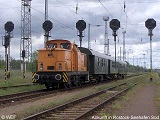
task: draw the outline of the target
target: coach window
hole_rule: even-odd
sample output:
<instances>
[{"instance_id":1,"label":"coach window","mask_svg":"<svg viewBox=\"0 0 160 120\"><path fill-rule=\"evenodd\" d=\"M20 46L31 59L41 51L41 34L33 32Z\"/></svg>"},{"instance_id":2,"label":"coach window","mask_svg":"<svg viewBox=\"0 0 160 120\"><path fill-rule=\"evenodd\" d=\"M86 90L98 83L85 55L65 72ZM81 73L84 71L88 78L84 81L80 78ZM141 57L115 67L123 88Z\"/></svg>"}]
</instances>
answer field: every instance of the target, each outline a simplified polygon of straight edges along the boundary
<instances>
[{"instance_id":1,"label":"coach window","mask_svg":"<svg viewBox=\"0 0 160 120\"><path fill-rule=\"evenodd\" d=\"M102 66L105 66L105 59L102 59Z\"/></svg>"},{"instance_id":2,"label":"coach window","mask_svg":"<svg viewBox=\"0 0 160 120\"><path fill-rule=\"evenodd\" d=\"M123 65L121 64L119 64L119 68L123 68Z\"/></svg>"},{"instance_id":3,"label":"coach window","mask_svg":"<svg viewBox=\"0 0 160 120\"><path fill-rule=\"evenodd\" d=\"M97 58L98 66L100 66L100 58Z\"/></svg>"},{"instance_id":4,"label":"coach window","mask_svg":"<svg viewBox=\"0 0 160 120\"><path fill-rule=\"evenodd\" d=\"M112 62L112 66L114 69L115 65L115 62Z\"/></svg>"}]
</instances>

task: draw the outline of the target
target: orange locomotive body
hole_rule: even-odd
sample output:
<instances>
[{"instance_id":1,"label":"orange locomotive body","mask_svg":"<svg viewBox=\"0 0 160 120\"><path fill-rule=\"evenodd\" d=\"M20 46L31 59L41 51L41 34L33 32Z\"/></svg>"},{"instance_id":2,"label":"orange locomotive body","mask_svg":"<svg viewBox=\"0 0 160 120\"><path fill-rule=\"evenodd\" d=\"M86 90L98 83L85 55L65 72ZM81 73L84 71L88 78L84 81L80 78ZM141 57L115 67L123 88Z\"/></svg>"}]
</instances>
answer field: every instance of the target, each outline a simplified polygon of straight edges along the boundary
<instances>
[{"instance_id":1,"label":"orange locomotive body","mask_svg":"<svg viewBox=\"0 0 160 120\"><path fill-rule=\"evenodd\" d=\"M62 86L64 87L68 87L74 84L74 85L78 85L80 84L87 79L88 79L87 62L87 59L86 54L80 52L76 44L69 42L71 41L65 40L51 40L46 42L47 47L43 49L38 50L38 70L33 76L33 82L36 83L40 83L45 84L47 88L54 88L56 85L58 88Z\"/></svg>"}]
</instances>

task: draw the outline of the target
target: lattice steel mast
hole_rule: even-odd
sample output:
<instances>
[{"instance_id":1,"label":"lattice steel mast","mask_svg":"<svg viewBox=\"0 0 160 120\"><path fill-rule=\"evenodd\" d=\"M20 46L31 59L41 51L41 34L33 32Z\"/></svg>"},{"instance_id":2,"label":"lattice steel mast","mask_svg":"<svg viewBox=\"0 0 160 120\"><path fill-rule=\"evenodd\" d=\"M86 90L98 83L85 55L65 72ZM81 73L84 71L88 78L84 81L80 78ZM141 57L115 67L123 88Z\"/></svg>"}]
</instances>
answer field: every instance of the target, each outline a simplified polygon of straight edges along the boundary
<instances>
[{"instance_id":1,"label":"lattice steel mast","mask_svg":"<svg viewBox=\"0 0 160 120\"><path fill-rule=\"evenodd\" d=\"M48 20L48 0L45 0L45 21ZM44 37L45 35L44 42L44 46L46 49L46 43L48 40L49 34L46 30L45 32L44 30L45 34Z\"/></svg>"},{"instance_id":2,"label":"lattice steel mast","mask_svg":"<svg viewBox=\"0 0 160 120\"><path fill-rule=\"evenodd\" d=\"M20 50L20 55L21 61L23 58L23 73L25 72L25 63L26 61L30 61L30 58L32 53L32 49L31 34L31 1L33 0L22 0L21 3L21 35ZM23 75L23 77L25 77L24 74Z\"/></svg>"},{"instance_id":3,"label":"lattice steel mast","mask_svg":"<svg viewBox=\"0 0 160 120\"><path fill-rule=\"evenodd\" d=\"M45 0L45 20L48 20L48 0Z\"/></svg>"}]
</instances>

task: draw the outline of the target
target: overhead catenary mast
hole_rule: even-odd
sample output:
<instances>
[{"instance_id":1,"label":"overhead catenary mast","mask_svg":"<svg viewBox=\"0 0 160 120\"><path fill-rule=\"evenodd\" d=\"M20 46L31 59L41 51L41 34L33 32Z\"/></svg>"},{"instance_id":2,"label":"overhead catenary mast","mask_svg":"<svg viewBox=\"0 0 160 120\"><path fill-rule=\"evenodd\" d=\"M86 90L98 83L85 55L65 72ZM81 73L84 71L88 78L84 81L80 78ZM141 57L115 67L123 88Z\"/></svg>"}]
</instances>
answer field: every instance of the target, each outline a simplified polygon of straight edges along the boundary
<instances>
[{"instance_id":1,"label":"overhead catenary mast","mask_svg":"<svg viewBox=\"0 0 160 120\"><path fill-rule=\"evenodd\" d=\"M126 56L125 43L125 37L127 26L127 15L126 18L126 28L122 30L124 31L122 32L123 34L123 61L126 61ZM124 0L124 14L126 11L126 4Z\"/></svg>"},{"instance_id":2,"label":"overhead catenary mast","mask_svg":"<svg viewBox=\"0 0 160 120\"><path fill-rule=\"evenodd\" d=\"M21 34L20 49L20 59L22 59L23 66L22 67L23 72L23 76L25 79L25 75L24 74L26 69L25 65L26 67L26 61L30 61L30 58L32 53L32 49L31 34L31 1L33 0L21 0Z\"/></svg>"},{"instance_id":3,"label":"overhead catenary mast","mask_svg":"<svg viewBox=\"0 0 160 120\"><path fill-rule=\"evenodd\" d=\"M45 20L48 20L48 0L45 0Z\"/></svg>"},{"instance_id":4,"label":"overhead catenary mast","mask_svg":"<svg viewBox=\"0 0 160 120\"><path fill-rule=\"evenodd\" d=\"M126 56L125 43L125 35L126 31L121 32L123 33L123 61L126 61Z\"/></svg>"},{"instance_id":5,"label":"overhead catenary mast","mask_svg":"<svg viewBox=\"0 0 160 120\"><path fill-rule=\"evenodd\" d=\"M48 19L48 0L45 0L45 21L49 20ZM46 42L48 41L49 33L48 34L46 30L45 32L44 30L45 34L44 37L45 35L44 42L44 48L46 48Z\"/></svg>"}]
</instances>

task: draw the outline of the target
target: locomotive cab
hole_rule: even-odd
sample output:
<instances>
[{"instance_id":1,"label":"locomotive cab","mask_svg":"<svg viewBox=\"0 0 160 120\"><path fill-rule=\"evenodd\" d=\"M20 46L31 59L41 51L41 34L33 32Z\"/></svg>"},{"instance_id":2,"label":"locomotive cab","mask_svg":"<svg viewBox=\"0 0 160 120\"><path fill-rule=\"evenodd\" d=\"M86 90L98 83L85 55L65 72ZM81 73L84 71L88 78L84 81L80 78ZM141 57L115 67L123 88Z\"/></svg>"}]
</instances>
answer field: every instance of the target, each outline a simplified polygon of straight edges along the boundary
<instances>
[{"instance_id":1,"label":"locomotive cab","mask_svg":"<svg viewBox=\"0 0 160 120\"><path fill-rule=\"evenodd\" d=\"M70 55L71 51L71 48L72 44L68 41L61 40L61 41L56 40L52 40L45 43L47 44L45 49L38 50L38 71L48 71L46 72L53 71L70 71L71 69L71 53Z\"/></svg>"}]
</instances>

